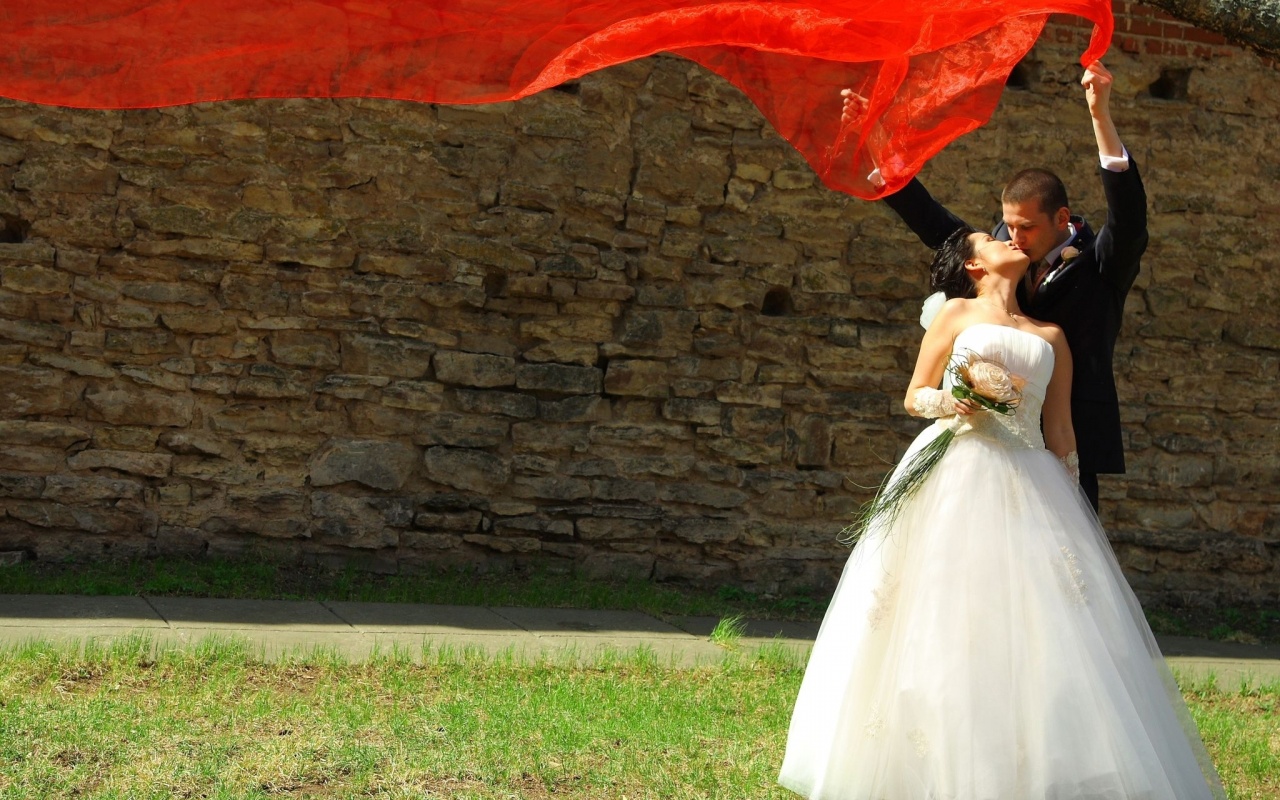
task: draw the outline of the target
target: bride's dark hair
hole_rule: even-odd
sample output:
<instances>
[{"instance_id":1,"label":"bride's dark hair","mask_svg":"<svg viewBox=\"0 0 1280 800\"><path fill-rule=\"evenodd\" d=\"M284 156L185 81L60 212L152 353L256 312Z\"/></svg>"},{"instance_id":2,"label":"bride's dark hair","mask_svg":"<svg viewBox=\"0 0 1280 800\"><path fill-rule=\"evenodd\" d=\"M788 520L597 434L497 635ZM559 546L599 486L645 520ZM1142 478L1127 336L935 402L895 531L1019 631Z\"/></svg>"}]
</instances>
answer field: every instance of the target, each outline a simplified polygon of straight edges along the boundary
<instances>
[{"instance_id":1,"label":"bride's dark hair","mask_svg":"<svg viewBox=\"0 0 1280 800\"><path fill-rule=\"evenodd\" d=\"M974 257L974 247L969 237L978 231L973 227L966 225L951 233L936 252L930 268L930 283L932 291L942 291L948 299L957 298L972 298L977 296L977 289L965 268L965 262Z\"/></svg>"}]
</instances>

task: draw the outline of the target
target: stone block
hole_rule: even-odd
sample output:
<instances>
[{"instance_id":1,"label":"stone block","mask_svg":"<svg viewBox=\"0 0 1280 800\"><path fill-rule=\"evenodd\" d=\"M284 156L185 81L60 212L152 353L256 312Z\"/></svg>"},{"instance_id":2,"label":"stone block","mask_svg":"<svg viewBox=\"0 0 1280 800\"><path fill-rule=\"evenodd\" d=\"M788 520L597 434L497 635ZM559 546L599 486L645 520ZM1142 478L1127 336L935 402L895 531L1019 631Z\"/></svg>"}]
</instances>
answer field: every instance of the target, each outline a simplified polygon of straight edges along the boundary
<instances>
[{"instance_id":1,"label":"stone block","mask_svg":"<svg viewBox=\"0 0 1280 800\"><path fill-rule=\"evenodd\" d=\"M132 241L127 246L128 251L140 256L155 257L163 257L215 261L248 262L258 262L262 260L263 249L260 244L205 238L188 238L151 241Z\"/></svg>"},{"instance_id":2,"label":"stone block","mask_svg":"<svg viewBox=\"0 0 1280 800\"><path fill-rule=\"evenodd\" d=\"M120 370L121 375L142 386L151 386L173 392L185 392L189 387L189 379L183 376L158 367L132 366L123 366Z\"/></svg>"},{"instance_id":3,"label":"stone block","mask_svg":"<svg viewBox=\"0 0 1280 800\"><path fill-rule=\"evenodd\" d=\"M382 390L380 402L385 406L420 411L436 411L442 407L444 399L444 388L441 384L427 381L397 381L389 384Z\"/></svg>"},{"instance_id":4,"label":"stone block","mask_svg":"<svg viewBox=\"0 0 1280 800\"><path fill-rule=\"evenodd\" d=\"M64 159L29 158L24 160L12 179L14 189L41 194L55 192L112 196L116 193L119 180L119 171L113 166L89 159L68 158Z\"/></svg>"},{"instance_id":5,"label":"stone block","mask_svg":"<svg viewBox=\"0 0 1280 800\"><path fill-rule=\"evenodd\" d=\"M591 486L587 481L577 478L557 476L516 476L512 483L512 492L517 496L566 502L583 500L591 496Z\"/></svg>"},{"instance_id":6,"label":"stone block","mask_svg":"<svg viewBox=\"0 0 1280 800\"><path fill-rule=\"evenodd\" d=\"M553 362L586 366L595 366L599 359L599 350L596 345L578 342L564 341L552 341L532 348L523 352L522 357L525 361L535 363Z\"/></svg>"},{"instance_id":7,"label":"stone block","mask_svg":"<svg viewBox=\"0 0 1280 800\"><path fill-rule=\"evenodd\" d=\"M589 541L606 541L610 540L631 541L652 541L661 530L661 525L649 520L641 520L617 518L586 517L577 520L576 525L579 538Z\"/></svg>"},{"instance_id":8,"label":"stone block","mask_svg":"<svg viewBox=\"0 0 1280 800\"><path fill-rule=\"evenodd\" d=\"M378 498L354 497L327 492L314 492L311 499L313 519L309 534L318 541L355 548L374 550L397 546L400 535L397 529L412 525L412 507L407 501L397 498Z\"/></svg>"},{"instance_id":9,"label":"stone block","mask_svg":"<svg viewBox=\"0 0 1280 800\"><path fill-rule=\"evenodd\" d=\"M341 399L354 400L374 400L379 394L378 390L390 385L390 378L379 376L330 374L326 376L316 385L314 390L318 393L332 395Z\"/></svg>"},{"instance_id":10,"label":"stone block","mask_svg":"<svg viewBox=\"0 0 1280 800\"><path fill-rule=\"evenodd\" d=\"M657 398L666 398L669 394L669 379L667 363L660 361L629 359L617 359L609 362L604 381L605 390L608 394Z\"/></svg>"},{"instance_id":11,"label":"stone block","mask_svg":"<svg viewBox=\"0 0 1280 800\"><path fill-rule=\"evenodd\" d=\"M65 467L66 452L61 448L27 446L19 445L6 445L0 448L0 470L46 474L55 474Z\"/></svg>"},{"instance_id":12,"label":"stone block","mask_svg":"<svg viewBox=\"0 0 1280 800\"><path fill-rule=\"evenodd\" d=\"M120 501L141 502L144 497L144 485L139 481L101 477L86 477L59 475L47 476L43 490L40 495L44 499L56 502L80 504L108 501Z\"/></svg>"},{"instance_id":13,"label":"stone block","mask_svg":"<svg viewBox=\"0 0 1280 800\"><path fill-rule=\"evenodd\" d=\"M151 304L180 304L198 307L208 306L213 300L211 292L203 286L181 283L145 282L130 282L123 285L120 291L126 297Z\"/></svg>"},{"instance_id":14,"label":"stone block","mask_svg":"<svg viewBox=\"0 0 1280 800\"><path fill-rule=\"evenodd\" d=\"M291 366L310 367L329 370L339 367L340 359L337 344L330 335L292 330L282 330L271 334L268 338L270 352L275 362Z\"/></svg>"},{"instance_id":15,"label":"stone block","mask_svg":"<svg viewBox=\"0 0 1280 800\"><path fill-rule=\"evenodd\" d=\"M582 280L592 280L596 275L596 267L585 263L571 254L566 253L553 255L538 261L538 271L549 276L567 277Z\"/></svg>"},{"instance_id":16,"label":"stone block","mask_svg":"<svg viewBox=\"0 0 1280 800\"><path fill-rule=\"evenodd\" d=\"M170 472L173 456L159 453L140 453L116 450L89 449L68 457L66 462L69 469L78 470L111 469L117 471L157 478L166 477Z\"/></svg>"},{"instance_id":17,"label":"stone block","mask_svg":"<svg viewBox=\"0 0 1280 800\"><path fill-rule=\"evenodd\" d=\"M495 447L507 440L510 426L506 421L492 419L482 416L447 413L430 414L422 419L414 435L415 441L427 445L441 445L450 447L473 448Z\"/></svg>"},{"instance_id":18,"label":"stone block","mask_svg":"<svg viewBox=\"0 0 1280 800\"><path fill-rule=\"evenodd\" d=\"M738 508L745 504L749 498L747 494L737 489L715 486L710 486L687 483L663 484L659 493L659 499L664 502L698 505L722 509Z\"/></svg>"},{"instance_id":19,"label":"stone block","mask_svg":"<svg viewBox=\"0 0 1280 800\"><path fill-rule=\"evenodd\" d=\"M728 407L723 416L725 433L740 438L767 441L784 431L785 415L782 409L754 407Z\"/></svg>"},{"instance_id":20,"label":"stone block","mask_svg":"<svg viewBox=\"0 0 1280 800\"><path fill-rule=\"evenodd\" d=\"M477 414L496 414L521 419L531 419L538 415L539 402L533 395L487 390L476 391L472 390L458 390L454 396L460 410Z\"/></svg>"},{"instance_id":21,"label":"stone block","mask_svg":"<svg viewBox=\"0 0 1280 800\"><path fill-rule=\"evenodd\" d=\"M177 454L188 455L206 455L221 456L231 449L231 445L224 439L202 431L173 431L160 434L159 441L165 448Z\"/></svg>"},{"instance_id":22,"label":"stone block","mask_svg":"<svg viewBox=\"0 0 1280 800\"><path fill-rule=\"evenodd\" d=\"M55 349L61 348L68 338L68 331L61 325L33 321L21 320L0 319L0 341L5 340Z\"/></svg>"},{"instance_id":23,"label":"stone block","mask_svg":"<svg viewBox=\"0 0 1280 800\"><path fill-rule=\"evenodd\" d=\"M418 255L380 254L366 253L360 255L355 268L357 273L369 273L416 280L428 283L445 281L451 278L453 270L444 262L424 254Z\"/></svg>"},{"instance_id":24,"label":"stone block","mask_svg":"<svg viewBox=\"0 0 1280 800\"><path fill-rule=\"evenodd\" d=\"M138 452L154 452L159 435L157 431L148 427L136 426L116 426L104 425L94 429L92 437L92 446L97 449L112 450L124 450Z\"/></svg>"},{"instance_id":25,"label":"stone block","mask_svg":"<svg viewBox=\"0 0 1280 800\"><path fill-rule=\"evenodd\" d=\"M32 242L0 242L0 261L54 266L56 262L56 251L54 247L44 242L30 241Z\"/></svg>"},{"instance_id":26,"label":"stone block","mask_svg":"<svg viewBox=\"0 0 1280 800\"><path fill-rule=\"evenodd\" d=\"M539 400L537 418L549 422L587 422L608 420L611 415L610 403L597 395L579 395L560 400Z\"/></svg>"},{"instance_id":27,"label":"stone block","mask_svg":"<svg viewBox=\"0 0 1280 800\"><path fill-rule=\"evenodd\" d=\"M521 364L516 370L516 386L523 390L548 392L562 394L600 394L602 387L602 373L598 368L574 366L558 364Z\"/></svg>"},{"instance_id":28,"label":"stone block","mask_svg":"<svg viewBox=\"0 0 1280 800\"><path fill-rule=\"evenodd\" d=\"M290 375L252 374L235 381L233 393L238 396L269 400L293 398L302 399L311 395L310 385ZM259 367L267 365L254 365Z\"/></svg>"},{"instance_id":29,"label":"stone block","mask_svg":"<svg viewBox=\"0 0 1280 800\"><path fill-rule=\"evenodd\" d=\"M14 367L0 366L0 408L4 408L6 416L63 415L72 409L84 384L82 380L70 379L61 371L20 366Z\"/></svg>"},{"instance_id":30,"label":"stone block","mask_svg":"<svg viewBox=\"0 0 1280 800\"><path fill-rule=\"evenodd\" d=\"M671 421L691 423L704 426L717 425L721 423L722 404L715 400L700 399L685 397L677 397L664 402L662 408L663 417Z\"/></svg>"},{"instance_id":31,"label":"stone block","mask_svg":"<svg viewBox=\"0 0 1280 800\"><path fill-rule=\"evenodd\" d=\"M172 464L172 473L175 477L186 478L219 485L240 485L262 479L262 474L255 468L228 458L219 458L176 456Z\"/></svg>"},{"instance_id":32,"label":"stone block","mask_svg":"<svg viewBox=\"0 0 1280 800\"><path fill-rule=\"evenodd\" d=\"M88 431L78 426L59 422L44 422L21 420L0 420L0 444L9 445L22 445L65 449L89 440L90 436Z\"/></svg>"},{"instance_id":33,"label":"stone block","mask_svg":"<svg viewBox=\"0 0 1280 800\"><path fill-rule=\"evenodd\" d=\"M305 518L308 510L308 493L302 490L288 487L259 485L230 487L227 492L227 503L233 513L245 513L270 517L286 517Z\"/></svg>"},{"instance_id":34,"label":"stone block","mask_svg":"<svg viewBox=\"0 0 1280 800\"><path fill-rule=\"evenodd\" d=\"M121 304L112 306L104 310L102 317L104 323L115 327L122 328L142 329L155 327L158 314L155 309L148 306Z\"/></svg>"},{"instance_id":35,"label":"stone block","mask_svg":"<svg viewBox=\"0 0 1280 800\"><path fill-rule=\"evenodd\" d=\"M685 519L678 523L674 532L676 537L683 541L695 544L726 544L734 542L744 533L745 525L744 521L734 520Z\"/></svg>"},{"instance_id":36,"label":"stone block","mask_svg":"<svg viewBox=\"0 0 1280 800\"><path fill-rule=\"evenodd\" d=\"M72 283L72 275L60 270L34 265L6 265L0 268L0 286L9 291L25 294L64 294L70 291Z\"/></svg>"},{"instance_id":37,"label":"stone block","mask_svg":"<svg viewBox=\"0 0 1280 800\"><path fill-rule=\"evenodd\" d=\"M32 364L72 373L77 375L111 379L119 374L111 367L98 361L59 353L35 352L28 357L28 361Z\"/></svg>"},{"instance_id":38,"label":"stone block","mask_svg":"<svg viewBox=\"0 0 1280 800\"><path fill-rule=\"evenodd\" d=\"M464 541L491 549L500 553L529 553L538 552L542 546L540 540L534 537L510 536L501 536L486 534L468 534L463 536Z\"/></svg>"},{"instance_id":39,"label":"stone block","mask_svg":"<svg viewBox=\"0 0 1280 800\"><path fill-rule=\"evenodd\" d=\"M527 532L538 534L539 539L555 538L568 539L574 536L574 523L568 520L558 519L548 519L544 517L531 515L510 517L499 519L494 522L494 531L501 535L512 535L513 531Z\"/></svg>"},{"instance_id":40,"label":"stone block","mask_svg":"<svg viewBox=\"0 0 1280 800\"><path fill-rule=\"evenodd\" d=\"M46 481L45 477L34 475L11 474L0 473L0 498L29 499L36 499L42 496Z\"/></svg>"},{"instance_id":41,"label":"stone block","mask_svg":"<svg viewBox=\"0 0 1280 800\"><path fill-rule=\"evenodd\" d=\"M618 340L621 344L665 348L686 351L691 347L693 339L693 330L698 321L697 313L689 311L672 311L648 309L632 309L624 317Z\"/></svg>"},{"instance_id":42,"label":"stone block","mask_svg":"<svg viewBox=\"0 0 1280 800\"><path fill-rule=\"evenodd\" d=\"M203 335L222 334L229 333L235 330L234 322L217 313L207 312L166 312L159 315L160 322L166 328L176 333Z\"/></svg>"},{"instance_id":43,"label":"stone block","mask_svg":"<svg viewBox=\"0 0 1280 800\"><path fill-rule=\"evenodd\" d=\"M622 501L635 501L651 503L658 497L658 485L652 482L621 479L603 479L592 481L592 497L598 500L609 502Z\"/></svg>"},{"instance_id":44,"label":"stone block","mask_svg":"<svg viewBox=\"0 0 1280 800\"><path fill-rule=\"evenodd\" d=\"M748 405L761 406L771 408L782 408L782 387L753 384L746 384L727 381L718 385L716 389L716 401L726 404Z\"/></svg>"},{"instance_id":45,"label":"stone block","mask_svg":"<svg viewBox=\"0 0 1280 800\"><path fill-rule=\"evenodd\" d=\"M563 340L598 343L611 341L613 337L613 320L609 318L595 317L557 317L548 319L538 319L519 322L521 335L528 338L548 340L558 342Z\"/></svg>"},{"instance_id":46,"label":"stone block","mask_svg":"<svg viewBox=\"0 0 1280 800\"><path fill-rule=\"evenodd\" d=\"M312 244L267 244L263 255L267 261L282 263L298 264L325 269L348 269L355 264L357 253L355 247L340 245Z\"/></svg>"},{"instance_id":47,"label":"stone block","mask_svg":"<svg viewBox=\"0 0 1280 800\"><path fill-rule=\"evenodd\" d=\"M831 423L827 417L816 415L806 415L794 427L794 436L798 442L796 460L797 466L812 467L826 467L830 462L834 441Z\"/></svg>"},{"instance_id":48,"label":"stone block","mask_svg":"<svg viewBox=\"0 0 1280 800\"><path fill-rule=\"evenodd\" d=\"M516 383L516 363L514 358L478 353L440 351L432 358L436 378L443 383L480 388L490 388L511 386Z\"/></svg>"},{"instance_id":49,"label":"stone block","mask_svg":"<svg viewBox=\"0 0 1280 800\"><path fill-rule=\"evenodd\" d=\"M107 330L102 348L110 352L123 352L139 355L173 354L182 352L171 331L127 330Z\"/></svg>"},{"instance_id":50,"label":"stone block","mask_svg":"<svg viewBox=\"0 0 1280 800\"><path fill-rule=\"evenodd\" d=\"M426 376L436 347L411 339L356 333L349 333L341 336L341 366L345 372L369 375L410 378L421 378Z\"/></svg>"},{"instance_id":51,"label":"stone block","mask_svg":"<svg viewBox=\"0 0 1280 800\"><path fill-rule=\"evenodd\" d=\"M639 447L650 449L670 447L673 443L687 440L693 437L686 426L673 423L653 423L649 424L620 422L610 422L593 425L590 430L590 442L596 445L626 447Z\"/></svg>"},{"instance_id":52,"label":"stone block","mask_svg":"<svg viewBox=\"0 0 1280 800\"><path fill-rule=\"evenodd\" d=\"M427 450L425 461L428 476L432 481L461 490L485 494L493 492L508 484L511 478L511 469L509 461L486 452L444 447L432 447Z\"/></svg>"},{"instance_id":53,"label":"stone block","mask_svg":"<svg viewBox=\"0 0 1280 800\"><path fill-rule=\"evenodd\" d=\"M410 479L418 460L418 451L414 447L396 442L369 440L330 439L313 455L308 467L311 486L328 486L351 482L359 483L372 488L386 490L399 490Z\"/></svg>"},{"instance_id":54,"label":"stone block","mask_svg":"<svg viewBox=\"0 0 1280 800\"><path fill-rule=\"evenodd\" d=\"M485 517L478 510L452 513L422 512L415 515L414 520L414 526L425 530L465 532L479 532Z\"/></svg>"},{"instance_id":55,"label":"stone block","mask_svg":"<svg viewBox=\"0 0 1280 800\"><path fill-rule=\"evenodd\" d=\"M777 463L781 460L781 444L746 440L724 436L711 436L700 445L736 464L759 465Z\"/></svg>"},{"instance_id":56,"label":"stone block","mask_svg":"<svg viewBox=\"0 0 1280 800\"><path fill-rule=\"evenodd\" d=\"M132 510L124 511L107 508L88 508L45 501L23 501L11 505L6 509L9 516L40 528L63 531L75 531L103 535L130 535L148 537L155 532L158 522L155 513Z\"/></svg>"}]
</instances>

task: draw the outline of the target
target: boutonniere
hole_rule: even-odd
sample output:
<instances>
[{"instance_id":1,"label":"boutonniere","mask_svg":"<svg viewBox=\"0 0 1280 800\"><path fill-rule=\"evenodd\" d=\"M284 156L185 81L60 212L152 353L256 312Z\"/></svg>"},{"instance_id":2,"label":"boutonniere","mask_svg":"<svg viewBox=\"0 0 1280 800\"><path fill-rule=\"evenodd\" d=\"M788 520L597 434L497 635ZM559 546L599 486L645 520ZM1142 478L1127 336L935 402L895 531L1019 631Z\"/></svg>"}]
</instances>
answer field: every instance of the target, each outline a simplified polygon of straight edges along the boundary
<instances>
[{"instance_id":1,"label":"boutonniere","mask_svg":"<svg viewBox=\"0 0 1280 800\"><path fill-rule=\"evenodd\" d=\"M1077 258L1080 254L1080 250L1071 246L1067 246L1061 251L1059 264L1051 268L1043 276L1036 286L1037 289L1048 284Z\"/></svg>"}]
</instances>

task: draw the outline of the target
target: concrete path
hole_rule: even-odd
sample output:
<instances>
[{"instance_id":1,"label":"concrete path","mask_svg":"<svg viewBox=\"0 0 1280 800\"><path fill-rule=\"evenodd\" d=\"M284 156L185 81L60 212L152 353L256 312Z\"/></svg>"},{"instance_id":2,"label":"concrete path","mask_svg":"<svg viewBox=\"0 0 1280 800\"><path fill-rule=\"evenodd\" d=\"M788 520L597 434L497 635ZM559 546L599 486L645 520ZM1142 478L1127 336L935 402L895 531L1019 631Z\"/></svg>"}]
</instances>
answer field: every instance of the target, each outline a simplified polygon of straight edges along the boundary
<instances>
[{"instance_id":1,"label":"concrete path","mask_svg":"<svg viewBox=\"0 0 1280 800\"><path fill-rule=\"evenodd\" d=\"M270 601L152 597L102 597L47 595L0 595L0 649L31 641L102 642L142 633L158 645L193 645L212 636L245 640L266 658L324 650L355 661L394 650L419 658L426 649L477 649L490 655L507 652L525 658L542 656L593 659L606 652L625 653L646 647L662 662L686 666L719 661L729 652L708 639L718 620L714 617L674 617L665 621L641 612L306 601ZM1280 647L1213 642L1182 637L1163 637L1159 642L1170 666L1180 674L1198 677L1213 673L1225 689L1244 682L1280 683ZM748 652L768 643L805 654L819 629L816 622L748 620L746 632L736 649Z\"/></svg>"}]
</instances>

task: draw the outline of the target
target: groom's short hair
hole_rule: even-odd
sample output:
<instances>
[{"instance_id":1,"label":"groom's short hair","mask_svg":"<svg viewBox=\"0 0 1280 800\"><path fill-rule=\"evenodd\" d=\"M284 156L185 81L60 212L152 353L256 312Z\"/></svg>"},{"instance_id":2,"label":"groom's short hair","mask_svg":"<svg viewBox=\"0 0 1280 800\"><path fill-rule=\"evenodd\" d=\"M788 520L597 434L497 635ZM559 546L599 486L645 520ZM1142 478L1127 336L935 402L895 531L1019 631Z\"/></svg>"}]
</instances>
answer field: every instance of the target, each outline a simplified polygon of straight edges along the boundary
<instances>
[{"instance_id":1,"label":"groom's short hair","mask_svg":"<svg viewBox=\"0 0 1280 800\"><path fill-rule=\"evenodd\" d=\"M1043 212L1049 215L1055 214L1058 209L1069 207L1065 186L1056 174L1044 169L1031 168L1020 171L1009 180L1002 193L1001 200L1003 204L1014 204L1023 203L1034 199L1038 201Z\"/></svg>"}]
</instances>

